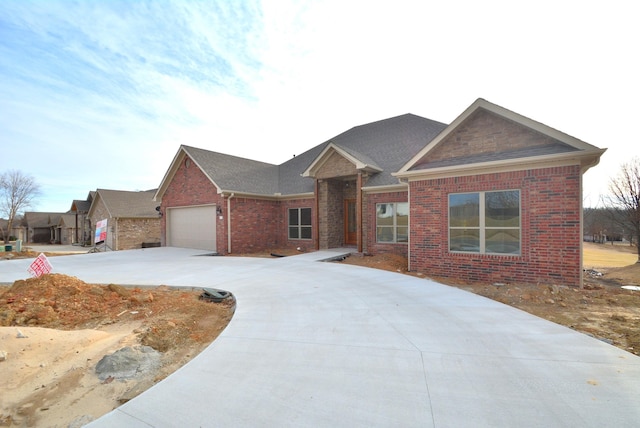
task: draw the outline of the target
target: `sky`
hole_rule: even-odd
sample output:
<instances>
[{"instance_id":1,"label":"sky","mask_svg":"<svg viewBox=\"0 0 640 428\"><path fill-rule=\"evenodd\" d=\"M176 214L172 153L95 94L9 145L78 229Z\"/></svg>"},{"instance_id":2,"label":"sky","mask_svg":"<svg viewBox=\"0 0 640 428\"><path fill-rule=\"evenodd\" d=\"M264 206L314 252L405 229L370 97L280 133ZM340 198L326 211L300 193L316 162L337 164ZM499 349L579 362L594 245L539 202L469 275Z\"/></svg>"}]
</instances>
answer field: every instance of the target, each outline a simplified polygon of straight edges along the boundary
<instances>
[{"instance_id":1,"label":"sky","mask_svg":"<svg viewBox=\"0 0 640 428\"><path fill-rule=\"evenodd\" d=\"M34 178L42 190L30 211L67 212L75 199L85 199L92 189L145 190L158 188L181 144L271 163L279 164L357 125L409 113L449 124L478 98L482 98L606 150L599 164L585 173L583 194L584 206L596 206L623 163L640 154L637 132L640 92L639 30L635 2L618 0L454 1L300 0L240 1L0 0L0 171L17 170Z\"/></svg>"}]
</instances>

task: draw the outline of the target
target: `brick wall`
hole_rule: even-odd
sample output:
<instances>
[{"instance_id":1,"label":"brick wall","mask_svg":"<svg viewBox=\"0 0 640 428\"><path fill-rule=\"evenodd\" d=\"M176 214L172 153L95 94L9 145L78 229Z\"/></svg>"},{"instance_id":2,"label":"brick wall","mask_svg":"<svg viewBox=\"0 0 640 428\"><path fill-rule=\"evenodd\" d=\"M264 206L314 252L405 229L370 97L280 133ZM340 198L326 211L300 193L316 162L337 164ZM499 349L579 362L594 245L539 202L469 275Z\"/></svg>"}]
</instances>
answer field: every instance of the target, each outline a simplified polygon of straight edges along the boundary
<instances>
[{"instance_id":1,"label":"brick wall","mask_svg":"<svg viewBox=\"0 0 640 428\"><path fill-rule=\"evenodd\" d=\"M162 198L162 212L168 207L179 207L197 205L215 204L222 210L222 219L218 215L216 221L216 237L217 253L228 254L227 204L231 204L231 250L232 254L261 252L284 248L295 248L300 247L305 250L315 249L316 240L289 240L287 230L287 208L292 207L310 207L315 220L315 199L304 199L280 201L233 196L230 200L218 194L216 188L198 167L186 159L182 162L168 186ZM161 219L162 241L166 246L166 216Z\"/></svg>"},{"instance_id":2,"label":"brick wall","mask_svg":"<svg viewBox=\"0 0 640 428\"><path fill-rule=\"evenodd\" d=\"M323 180L318 183L319 213L319 248L322 249L341 247L344 241L344 230L343 226L344 220L344 205L343 198L344 182L340 180Z\"/></svg>"},{"instance_id":3,"label":"brick wall","mask_svg":"<svg viewBox=\"0 0 640 428\"><path fill-rule=\"evenodd\" d=\"M350 176L356 175L357 171L354 164L336 152L330 154L328 159L316 173L314 178L319 179L332 178Z\"/></svg>"},{"instance_id":4,"label":"brick wall","mask_svg":"<svg viewBox=\"0 0 640 428\"><path fill-rule=\"evenodd\" d=\"M580 214L581 200L580 186L581 175L579 166L566 166L505 173L410 182L410 269L436 277L452 277L470 281L516 283L549 283L579 286L581 282L580 250L581 246ZM449 253L448 248L448 193L519 189L521 197L521 255L511 256Z\"/></svg>"},{"instance_id":5,"label":"brick wall","mask_svg":"<svg viewBox=\"0 0 640 428\"><path fill-rule=\"evenodd\" d=\"M382 203L405 202L409 201L407 192L391 192L389 193L365 193L363 196L363 252L372 254L383 253L389 253L398 254L403 256L407 256L408 250L408 243L378 243L376 233L376 204Z\"/></svg>"},{"instance_id":6,"label":"brick wall","mask_svg":"<svg viewBox=\"0 0 640 428\"><path fill-rule=\"evenodd\" d=\"M231 206L231 239L232 243L231 248L231 253L251 253L265 251L278 248L280 232L282 228L282 219L280 215L280 203L277 201L235 197L230 200Z\"/></svg>"},{"instance_id":7,"label":"brick wall","mask_svg":"<svg viewBox=\"0 0 640 428\"><path fill-rule=\"evenodd\" d=\"M60 238L61 244L66 245L70 245L74 243L74 240L75 228L71 227L64 227L60 229Z\"/></svg>"},{"instance_id":8,"label":"brick wall","mask_svg":"<svg viewBox=\"0 0 640 428\"><path fill-rule=\"evenodd\" d=\"M474 155L490 154L494 155L501 152L545 146L563 144L531 129L484 110L480 109L474 113L450 135L429 153L426 162L430 162Z\"/></svg>"},{"instance_id":9,"label":"brick wall","mask_svg":"<svg viewBox=\"0 0 640 428\"><path fill-rule=\"evenodd\" d=\"M217 193L217 189L198 167L188 158L183 160L163 195L161 205L163 213L166 213L166 207L182 207L186 206L215 204L222 209L223 214L220 220L220 216L216 216L216 240L217 252L221 254L227 254L227 235L226 218L227 214L226 203L226 199ZM162 245L166 245L166 215L161 218L161 239Z\"/></svg>"},{"instance_id":10,"label":"brick wall","mask_svg":"<svg viewBox=\"0 0 640 428\"><path fill-rule=\"evenodd\" d=\"M328 183L327 214L328 240L328 248L342 247L344 240L344 203L342 189L343 191L343 184L341 181L333 180L329 180Z\"/></svg>"},{"instance_id":11,"label":"brick wall","mask_svg":"<svg viewBox=\"0 0 640 428\"><path fill-rule=\"evenodd\" d=\"M95 227L97 222L102 220L107 219L107 238L106 243L109 248L114 251L141 248L143 242L160 242L161 236L161 218L111 218L101 199L97 201L90 220L91 224L91 242L95 245Z\"/></svg>"},{"instance_id":12,"label":"brick wall","mask_svg":"<svg viewBox=\"0 0 640 428\"><path fill-rule=\"evenodd\" d=\"M116 223L117 227L117 250L137 249L142 247L142 243L160 242L161 230L161 225L160 218L119 218Z\"/></svg>"}]
</instances>

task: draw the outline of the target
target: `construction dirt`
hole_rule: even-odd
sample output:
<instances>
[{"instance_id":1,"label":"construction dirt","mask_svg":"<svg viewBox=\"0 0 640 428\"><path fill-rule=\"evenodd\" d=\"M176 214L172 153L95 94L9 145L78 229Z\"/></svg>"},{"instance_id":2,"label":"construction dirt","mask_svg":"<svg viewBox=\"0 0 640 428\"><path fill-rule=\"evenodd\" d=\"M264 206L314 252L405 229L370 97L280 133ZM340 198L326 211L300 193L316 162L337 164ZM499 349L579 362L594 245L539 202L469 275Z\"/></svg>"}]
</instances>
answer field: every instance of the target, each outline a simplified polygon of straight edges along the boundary
<instances>
[{"instance_id":1,"label":"construction dirt","mask_svg":"<svg viewBox=\"0 0 640 428\"><path fill-rule=\"evenodd\" d=\"M168 287L142 288L126 288L116 285L90 285L77 278L59 274L51 274L16 282L10 287L0 287L0 336L0 426L79 427L108 412L147 389L173 372L197 355L218 336L231 319L235 303L232 297L218 303L200 300L202 290L174 289ZM96 372L96 365L104 356L126 347L135 347L142 345L149 346L162 353L160 368L147 375L142 374L130 379L100 379Z\"/></svg>"},{"instance_id":2,"label":"construction dirt","mask_svg":"<svg viewBox=\"0 0 640 428\"><path fill-rule=\"evenodd\" d=\"M232 317L235 303L232 298L217 303L200 300L201 289L173 289L165 286L150 288L126 288L115 285L94 285L66 275L54 274L16 282L0 289L0 426L16 426L79 427L119 406L164 378L198 354L220 334ZM640 271L635 248L622 245L604 245L585 243L584 260L584 288L567 287L562 284L546 285L502 284L470 284L456 283L446 278L431 278L442 283L482 295L598 338L622 349L640 355L640 291L620 288L622 285L640 287ZM151 375L124 380L100 379L94 371L102 357L125 347L149 346L162 353L162 366ZM424 277L407 271L407 258L391 255L350 256L341 262ZM274 250L274 254L286 256L296 252ZM38 254L22 253L14 257L36 257ZM260 256L269 257L271 252Z\"/></svg>"}]
</instances>

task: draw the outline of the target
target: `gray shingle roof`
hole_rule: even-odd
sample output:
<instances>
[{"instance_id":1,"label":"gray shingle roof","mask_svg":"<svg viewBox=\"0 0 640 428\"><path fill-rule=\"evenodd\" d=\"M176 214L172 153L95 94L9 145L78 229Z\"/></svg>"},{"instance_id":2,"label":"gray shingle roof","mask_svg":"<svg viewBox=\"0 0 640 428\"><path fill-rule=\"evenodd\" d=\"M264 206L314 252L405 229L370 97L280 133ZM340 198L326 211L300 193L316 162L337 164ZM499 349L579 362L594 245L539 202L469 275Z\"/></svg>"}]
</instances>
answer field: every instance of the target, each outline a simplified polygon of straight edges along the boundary
<instances>
[{"instance_id":1,"label":"gray shingle roof","mask_svg":"<svg viewBox=\"0 0 640 428\"><path fill-rule=\"evenodd\" d=\"M185 151L199 166L220 189L225 190L257 194L272 195L278 192L278 166L271 164L233 156L187 146L181 146Z\"/></svg>"},{"instance_id":2,"label":"gray shingle roof","mask_svg":"<svg viewBox=\"0 0 640 428\"><path fill-rule=\"evenodd\" d=\"M189 155L219 188L223 190L266 195L282 194L287 195L314 192L314 179L300 176L329 144L334 144L362 162L380 168L382 172L372 175L366 186L379 186L399 183L397 178L391 176L447 126L444 124L410 114L399 116L355 127L279 165L270 164L187 146L181 148Z\"/></svg>"},{"instance_id":3,"label":"gray shingle roof","mask_svg":"<svg viewBox=\"0 0 640 428\"><path fill-rule=\"evenodd\" d=\"M454 157L437 161L424 162L416 166L413 170L422 170L458 165L466 165L485 162L516 159L537 156L557 154L578 151L576 148L558 142L558 144L551 144L544 146L540 146L507 151L496 153L485 153L471 156L461 157Z\"/></svg>"},{"instance_id":4,"label":"gray shingle roof","mask_svg":"<svg viewBox=\"0 0 640 428\"><path fill-rule=\"evenodd\" d=\"M57 224L58 226L75 227L76 221L76 215L74 214L62 214L59 219L58 223Z\"/></svg>"},{"instance_id":5,"label":"gray shingle roof","mask_svg":"<svg viewBox=\"0 0 640 428\"><path fill-rule=\"evenodd\" d=\"M377 186L397 184L399 180L390 174L396 172L443 130L448 126L442 123L411 114L403 115L355 127L331 139L326 143L332 143L365 162L379 167L383 172L372 175L365 186Z\"/></svg>"},{"instance_id":6,"label":"gray shingle roof","mask_svg":"<svg viewBox=\"0 0 640 428\"><path fill-rule=\"evenodd\" d=\"M91 204L91 201L87 200L73 200L71 211L80 212L88 212L90 208Z\"/></svg>"},{"instance_id":7,"label":"gray shingle roof","mask_svg":"<svg viewBox=\"0 0 640 428\"><path fill-rule=\"evenodd\" d=\"M314 179L300 176L321 152L328 143L324 143L292 158L279 166L279 173L278 192L284 195L311 193L314 191Z\"/></svg>"},{"instance_id":8,"label":"gray shingle roof","mask_svg":"<svg viewBox=\"0 0 640 428\"><path fill-rule=\"evenodd\" d=\"M35 228L48 227L52 226L57 225L61 216L65 213L39 212L25 212L24 218L24 222L31 228Z\"/></svg>"},{"instance_id":9,"label":"gray shingle roof","mask_svg":"<svg viewBox=\"0 0 640 428\"><path fill-rule=\"evenodd\" d=\"M158 213L155 208L159 204L153 198L157 189L145 191L126 191L102 189L98 189L97 193L100 197L107 208L112 218L158 218Z\"/></svg>"}]
</instances>

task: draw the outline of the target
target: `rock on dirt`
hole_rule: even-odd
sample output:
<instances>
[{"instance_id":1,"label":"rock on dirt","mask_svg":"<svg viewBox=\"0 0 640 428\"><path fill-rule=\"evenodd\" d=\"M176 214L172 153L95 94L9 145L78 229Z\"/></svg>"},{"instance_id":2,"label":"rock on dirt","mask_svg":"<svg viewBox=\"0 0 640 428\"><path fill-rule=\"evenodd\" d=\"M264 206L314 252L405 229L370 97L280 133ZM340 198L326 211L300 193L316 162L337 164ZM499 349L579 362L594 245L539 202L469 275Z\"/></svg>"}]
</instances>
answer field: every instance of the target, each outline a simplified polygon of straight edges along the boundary
<instances>
[{"instance_id":1,"label":"rock on dirt","mask_svg":"<svg viewBox=\"0 0 640 428\"><path fill-rule=\"evenodd\" d=\"M154 373L161 366L161 353L148 346L127 346L109 355L106 355L96 364L95 371L99 379L103 381L109 378L117 380L131 379L136 377L140 377Z\"/></svg>"}]
</instances>

